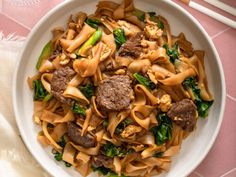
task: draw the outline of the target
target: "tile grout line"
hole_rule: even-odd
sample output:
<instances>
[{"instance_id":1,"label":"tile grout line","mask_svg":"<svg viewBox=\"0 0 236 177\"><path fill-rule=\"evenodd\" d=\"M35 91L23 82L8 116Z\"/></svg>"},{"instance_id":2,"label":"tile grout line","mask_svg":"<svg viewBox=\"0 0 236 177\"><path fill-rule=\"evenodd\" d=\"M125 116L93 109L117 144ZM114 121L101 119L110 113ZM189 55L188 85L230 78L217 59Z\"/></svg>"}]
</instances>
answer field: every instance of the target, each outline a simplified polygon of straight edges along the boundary
<instances>
[{"instance_id":1,"label":"tile grout line","mask_svg":"<svg viewBox=\"0 0 236 177\"><path fill-rule=\"evenodd\" d=\"M222 34L232 28L230 27L227 28L222 31L221 31L216 34L212 36L211 37L212 40Z\"/></svg>"},{"instance_id":2,"label":"tile grout line","mask_svg":"<svg viewBox=\"0 0 236 177\"><path fill-rule=\"evenodd\" d=\"M23 24L15 20L15 19L4 13L0 13L11 20L25 28L30 31L31 31L31 28L30 28Z\"/></svg>"},{"instance_id":3,"label":"tile grout line","mask_svg":"<svg viewBox=\"0 0 236 177\"><path fill-rule=\"evenodd\" d=\"M236 102L236 98L228 94L227 93L227 97Z\"/></svg>"},{"instance_id":4,"label":"tile grout line","mask_svg":"<svg viewBox=\"0 0 236 177\"><path fill-rule=\"evenodd\" d=\"M205 177L203 175L196 171L193 172L193 173L200 177Z\"/></svg>"},{"instance_id":5,"label":"tile grout line","mask_svg":"<svg viewBox=\"0 0 236 177\"><path fill-rule=\"evenodd\" d=\"M236 171L236 168L234 168L232 169L220 176L220 177L224 177L233 172Z\"/></svg>"}]
</instances>

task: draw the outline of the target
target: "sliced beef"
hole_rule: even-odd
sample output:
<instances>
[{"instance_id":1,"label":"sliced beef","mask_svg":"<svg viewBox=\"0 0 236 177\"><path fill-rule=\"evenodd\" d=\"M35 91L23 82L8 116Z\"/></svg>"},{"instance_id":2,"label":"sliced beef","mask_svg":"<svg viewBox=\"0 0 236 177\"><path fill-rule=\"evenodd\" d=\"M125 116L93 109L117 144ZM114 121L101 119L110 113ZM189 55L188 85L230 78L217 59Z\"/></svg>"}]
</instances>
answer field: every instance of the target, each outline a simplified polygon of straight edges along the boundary
<instances>
[{"instance_id":1,"label":"sliced beef","mask_svg":"<svg viewBox=\"0 0 236 177\"><path fill-rule=\"evenodd\" d=\"M67 130L68 136L70 139L74 144L82 146L86 148L94 147L96 145L96 141L95 137L91 136L93 135L88 134L88 133L83 136L81 136L81 129L74 123L69 122L67 125L68 132Z\"/></svg>"},{"instance_id":2,"label":"sliced beef","mask_svg":"<svg viewBox=\"0 0 236 177\"><path fill-rule=\"evenodd\" d=\"M120 48L118 52L119 57L120 56L124 56L124 57L126 56L134 58L138 58L142 52L143 51L143 47L141 45L141 41L143 34L143 32L140 32L138 33L134 36L132 37L123 44Z\"/></svg>"},{"instance_id":3,"label":"sliced beef","mask_svg":"<svg viewBox=\"0 0 236 177\"><path fill-rule=\"evenodd\" d=\"M192 100L188 99L184 99L180 101L172 104L172 106L167 113L167 114L176 124L180 126L185 130L189 131L193 131L194 128L197 120L196 118L197 114L197 108L193 102Z\"/></svg>"},{"instance_id":4,"label":"sliced beef","mask_svg":"<svg viewBox=\"0 0 236 177\"><path fill-rule=\"evenodd\" d=\"M63 103L71 105L72 100L64 97L63 94L63 93L65 90L69 81L72 79L75 74L75 71L68 66L60 68L53 73L53 76L51 82L51 88L53 96L58 100Z\"/></svg>"},{"instance_id":5,"label":"sliced beef","mask_svg":"<svg viewBox=\"0 0 236 177\"><path fill-rule=\"evenodd\" d=\"M92 166L96 168L99 167L103 166L107 168L112 168L113 164L113 159L104 155L97 155L99 156L94 156L92 160Z\"/></svg>"},{"instance_id":6,"label":"sliced beef","mask_svg":"<svg viewBox=\"0 0 236 177\"><path fill-rule=\"evenodd\" d=\"M132 91L131 86L131 82L132 82L129 77L130 76L122 75L116 75L111 77L110 77L100 82L97 88L96 93L96 101L99 108L103 111L119 111L124 109L128 109L130 104L131 98L130 98Z\"/></svg>"}]
</instances>

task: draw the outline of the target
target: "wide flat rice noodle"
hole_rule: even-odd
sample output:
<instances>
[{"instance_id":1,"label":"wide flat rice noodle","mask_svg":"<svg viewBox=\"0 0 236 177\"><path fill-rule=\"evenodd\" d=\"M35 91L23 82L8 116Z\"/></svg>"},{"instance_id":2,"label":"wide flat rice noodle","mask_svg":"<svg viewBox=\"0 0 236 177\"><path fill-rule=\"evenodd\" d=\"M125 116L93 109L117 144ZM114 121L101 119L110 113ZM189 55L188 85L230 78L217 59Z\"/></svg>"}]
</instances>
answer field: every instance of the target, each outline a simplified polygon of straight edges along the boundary
<instances>
[{"instance_id":1,"label":"wide flat rice noodle","mask_svg":"<svg viewBox=\"0 0 236 177\"><path fill-rule=\"evenodd\" d=\"M67 143L63 150L63 152L62 159L67 162L73 165L74 167L75 165L75 163L74 158L76 154L76 149L69 143Z\"/></svg>"}]
</instances>

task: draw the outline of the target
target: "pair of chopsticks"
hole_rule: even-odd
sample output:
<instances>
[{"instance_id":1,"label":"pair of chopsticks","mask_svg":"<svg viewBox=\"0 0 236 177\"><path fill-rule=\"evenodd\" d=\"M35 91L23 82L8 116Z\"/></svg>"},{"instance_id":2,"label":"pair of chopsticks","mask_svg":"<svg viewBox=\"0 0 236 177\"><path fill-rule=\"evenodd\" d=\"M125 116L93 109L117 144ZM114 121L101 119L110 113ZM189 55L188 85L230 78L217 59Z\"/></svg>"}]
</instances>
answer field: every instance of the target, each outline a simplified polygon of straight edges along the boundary
<instances>
[{"instance_id":1,"label":"pair of chopsticks","mask_svg":"<svg viewBox=\"0 0 236 177\"><path fill-rule=\"evenodd\" d=\"M220 14L201 5L200 5L197 3L190 0L181 0L181 1L194 9L199 11L221 22L235 29L236 29L236 21L235 21L224 16ZM212 5L217 7L217 8L221 9L234 16L236 16L236 9L219 1L220 0L203 0L206 2Z\"/></svg>"}]
</instances>

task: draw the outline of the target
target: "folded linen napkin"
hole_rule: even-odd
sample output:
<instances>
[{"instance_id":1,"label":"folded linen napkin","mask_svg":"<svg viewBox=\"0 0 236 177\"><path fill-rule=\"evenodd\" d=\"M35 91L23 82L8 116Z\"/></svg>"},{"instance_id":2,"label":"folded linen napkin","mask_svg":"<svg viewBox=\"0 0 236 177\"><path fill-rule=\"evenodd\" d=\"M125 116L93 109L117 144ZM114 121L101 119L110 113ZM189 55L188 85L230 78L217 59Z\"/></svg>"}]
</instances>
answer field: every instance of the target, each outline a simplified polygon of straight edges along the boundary
<instances>
[{"instance_id":1,"label":"folded linen napkin","mask_svg":"<svg viewBox=\"0 0 236 177\"><path fill-rule=\"evenodd\" d=\"M24 42L24 38L15 38L12 36L5 38L1 37L1 31L0 34L0 95L0 176L3 177L49 177L49 175L40 167L32 156L26 148L22 140L21 140L14 116L12 101L12 81L14 70L16 66L16 62L18 58L18 55L22 47Z\"/></svg>"}]
</instances>

